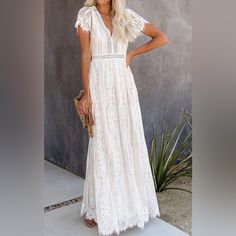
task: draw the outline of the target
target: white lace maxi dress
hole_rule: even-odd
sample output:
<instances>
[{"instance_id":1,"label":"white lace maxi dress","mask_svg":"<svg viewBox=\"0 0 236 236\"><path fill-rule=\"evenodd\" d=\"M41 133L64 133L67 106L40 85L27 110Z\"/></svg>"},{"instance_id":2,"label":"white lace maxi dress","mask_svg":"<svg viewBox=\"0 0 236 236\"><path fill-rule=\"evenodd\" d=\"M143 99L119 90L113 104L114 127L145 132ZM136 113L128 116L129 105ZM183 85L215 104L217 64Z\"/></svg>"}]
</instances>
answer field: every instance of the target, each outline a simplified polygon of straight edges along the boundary
<instances>
[{"instance_id":1,"label":"white lace maxi dress","mask_svg":"<svg viewBox=\"0 0 236 236\"><path fill-rule=\"evenodd\" d=\"M81 215L85 215L90 219L94 218L98 225L98 230L100 235L110 235L114 233L118 234L130 227L137 226L144 229L144 225L150 218L160 216L159 209L150 167L147 148L145 141L142 119L138 95L133 75L129 67L127 67L125 61L128 43L117 42L104 23L102 18L96 7L92 7L83 7L79 10L75 27L79 26L84 30L90 32L92 59L90 64L89 83L93 106L93 113L95 121L94 132L94 137L89 140L87 157L86 176L84 186L84 192L81 211ZM135 24L138 33L142 31L144 25L147 21L132 10L126 9L133 19L132 24Z\"/></svg>"}]
</instances>

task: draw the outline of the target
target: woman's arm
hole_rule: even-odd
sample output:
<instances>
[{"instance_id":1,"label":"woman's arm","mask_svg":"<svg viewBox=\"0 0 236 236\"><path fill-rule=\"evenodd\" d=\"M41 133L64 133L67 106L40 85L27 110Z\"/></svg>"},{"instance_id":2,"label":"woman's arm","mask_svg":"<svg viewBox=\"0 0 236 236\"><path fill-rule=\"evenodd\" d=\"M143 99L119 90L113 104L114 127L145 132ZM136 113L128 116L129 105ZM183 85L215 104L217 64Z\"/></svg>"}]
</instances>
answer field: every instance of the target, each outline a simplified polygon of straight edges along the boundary
<instances>
[{"instance_id":1,"label":"woman's arm","mask_svg":"<svg viewBox=\"0 0 236 236\"><path fill-rule=\"evenodd\" d=\"M81 51L81 71L82 83L83 89L85 93L88 93L89 79L88 74L89 76L89 65L91 60L90 41L90 33L81 29L79 26L77 29L77 36L79 40Z\"/></svg>"},{"instance_id":2,"label":"woman's arm","mask_svg":"<svg viewBox=\"0 0 236 236\"><path fill-rule=\"evenodd\" d=\"M128 53L127 58L127 64L129 64L132 59L136 56L143 53L150 51L154 49L159 48L164 45L168 43L168 41L167 36L163 33L156 27L153 25L149 23L145 23L143 33L151 37L152 39L146 43L139 47L135 49Z\"/></svg>"},{"instance_id":3,"label":"woman's arm","mask_svg":"<svg viewBox=\"0 0 236 236\"><path fill-rule=\"evenodd\" d=\"M86 108L87 103L91 102L89 90L89 67L91 59L90 40L90 33L81 29L80 25L77 29L77 36L79 40L81 51L81 70L82 86L84 91L84 95L82 99L81 100L80 107L80 112L84 114L85 114Z\"/></svg>"}]
</instances>

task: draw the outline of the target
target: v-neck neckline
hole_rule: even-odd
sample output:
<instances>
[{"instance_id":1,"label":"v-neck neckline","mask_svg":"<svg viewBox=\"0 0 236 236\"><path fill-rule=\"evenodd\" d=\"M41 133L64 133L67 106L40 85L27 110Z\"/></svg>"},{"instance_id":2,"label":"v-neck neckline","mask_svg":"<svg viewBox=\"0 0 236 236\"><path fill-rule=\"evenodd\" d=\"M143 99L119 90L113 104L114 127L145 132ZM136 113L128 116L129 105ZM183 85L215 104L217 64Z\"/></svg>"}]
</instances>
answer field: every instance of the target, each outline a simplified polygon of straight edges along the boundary
<instances>
[{"instance_id":1,"label":"v-neck neckline","mask_svg":"<svg viewBox=\"0 0 236 236\"><path fill-rule=\"evenodd\" d=\"M107 27L103 19L101 14L98 10L96 6L94 6L94 7L96 11L99 16L100 19L102 23L104 28L108 31L110 37L112 38L113 36L113 29L112 30L112 31ZM112 27L113 28L113 25Z\"/></svg>"}]
</instances>

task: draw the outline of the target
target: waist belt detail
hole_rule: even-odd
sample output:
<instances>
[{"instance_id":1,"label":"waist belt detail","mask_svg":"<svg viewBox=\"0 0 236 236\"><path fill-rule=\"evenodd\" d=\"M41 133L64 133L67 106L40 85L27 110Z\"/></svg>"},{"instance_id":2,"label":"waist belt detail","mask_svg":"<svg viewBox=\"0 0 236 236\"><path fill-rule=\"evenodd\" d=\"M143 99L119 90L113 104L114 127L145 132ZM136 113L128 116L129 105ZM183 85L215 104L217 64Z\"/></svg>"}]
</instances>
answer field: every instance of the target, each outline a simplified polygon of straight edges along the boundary
<instances>
[{"instance_id":1,"label":"waist belt detail","mask_svg":"<svg viewBox=\"0 0 236 236\"><path fill-rule=\"evenodd\" d=\"M124 54L101 54L97 55L92 55L92 59L102 59L117 58L124 58L127 56Z\"/></svg>"}]
</instances>

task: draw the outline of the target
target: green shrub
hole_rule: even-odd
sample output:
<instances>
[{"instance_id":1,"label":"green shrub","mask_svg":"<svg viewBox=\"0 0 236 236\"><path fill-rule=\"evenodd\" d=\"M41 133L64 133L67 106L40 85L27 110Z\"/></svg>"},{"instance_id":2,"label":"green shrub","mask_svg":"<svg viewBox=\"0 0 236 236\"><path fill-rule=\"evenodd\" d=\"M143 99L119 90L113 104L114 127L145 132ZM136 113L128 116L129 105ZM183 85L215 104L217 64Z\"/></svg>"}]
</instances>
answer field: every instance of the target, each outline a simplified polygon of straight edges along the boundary
<instances>
[{"instance_id":1,"label":"green shrub","mask_svg":"<svg viewBox=\"0 0 236 236\"><path fill-rule=\"evenodd\" d=\"M160 139L158 153L157 152L157 139L153 131L152 144L151 149L149 154L152 173L156 191L159 192L166 190L173 189L186 191L191 193L191 191L181 188L170 187L169 185L180 177L187 176L192 177L192 140L191 133L192 135L191 113L183 112L177 122L171 133L163 122L161 135ZM188 130L184 133L184 130ZM188 129L185 128L188 126Z\"/></svg>"}]
</instances>

